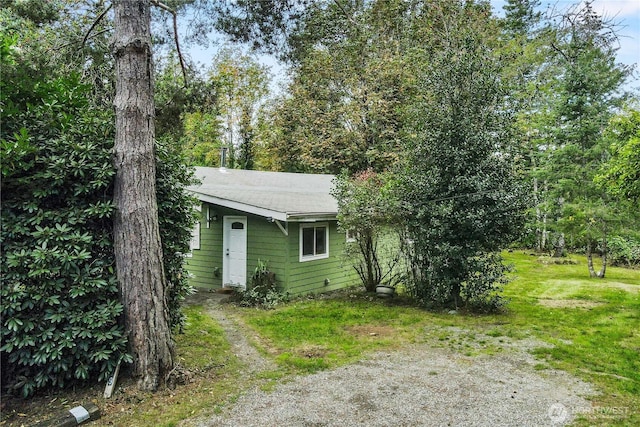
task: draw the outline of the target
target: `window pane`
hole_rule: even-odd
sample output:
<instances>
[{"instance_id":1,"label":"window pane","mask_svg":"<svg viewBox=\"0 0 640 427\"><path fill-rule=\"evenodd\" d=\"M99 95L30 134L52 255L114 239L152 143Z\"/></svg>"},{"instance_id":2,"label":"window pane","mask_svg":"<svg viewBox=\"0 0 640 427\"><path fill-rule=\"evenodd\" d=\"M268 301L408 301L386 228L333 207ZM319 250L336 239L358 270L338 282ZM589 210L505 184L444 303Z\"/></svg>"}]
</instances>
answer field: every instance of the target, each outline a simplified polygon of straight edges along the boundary
<instances>
[{"instance_id":1,"label":"window pane","mask_svg":"<svg viewBox=\"0 0 640 427\"><path fill-rule=\"evenodd\" d=\"M302 231L302 236L303 240L302 245L302 255L305 256L314 255L314 228L304 228Z\"/></svg>"},{"instance_id":2,"label":"window pane","mask_svg":"<svg viewBox=\"0 0 640 427\"><path fill-rule=\"evenodd\" d=\"M316 235L315 254L317 255L326 253L326 227L318 227L316 228L315 229Z\"/></svg>"},{"instance_id":3,"label":"window pane","mask_svg":"<svg viewBox=\"0 0 640 427\"><path fill-rule=\"evenodd\" d=\"M200 222L196 222L193 229L191 233L190 248L192 250L196 249L200 249Z\"/></svg>"}]
</instances>

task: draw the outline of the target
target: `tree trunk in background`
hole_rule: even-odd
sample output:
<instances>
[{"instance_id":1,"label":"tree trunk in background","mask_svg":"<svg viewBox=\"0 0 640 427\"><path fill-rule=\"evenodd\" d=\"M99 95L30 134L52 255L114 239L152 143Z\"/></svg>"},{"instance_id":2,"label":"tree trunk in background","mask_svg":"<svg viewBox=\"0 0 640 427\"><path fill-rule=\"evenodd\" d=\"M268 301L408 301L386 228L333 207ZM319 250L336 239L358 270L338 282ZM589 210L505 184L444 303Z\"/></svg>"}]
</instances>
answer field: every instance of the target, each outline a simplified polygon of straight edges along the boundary
<instances>
[{"instance_id":1,"label":"tree trunk in background","mask_svg":"<svg viewBox=\"0 0 640 427\"><path fill-rule=\"evenodd\" d=\"M556 241L554 245L554 250L553 257L559 258L564 256L565 254L565 243L566 245L564 233L558 233L556 237Z\"/></svg>"},{"instance_id":2,"label":"tree trunk in background","mask_svg":"<svg viewBox=\"0 0 640 427\"><path fill-rule=\"evenodd\" d=\"M597 246L597 241L593 240L588 240L586 247L587 265L589 273L591 278L604 278L606 273L607 257L606 236L604 242L603 252L601 256L602 261L602 265L600 271L596 272L594 267L593 260L593 249Z\"/></svg>"},{"instance_id":3,"label":"tree trunk in background","mask_svg":"<svg viewBox=\"0 0 640 427\"><path fill-rule=\"evenodd\" d=\"M542 212L540 206L540 201L538 185L538 180L535 176L533 179L533 200L535 208L536 216L536 252L541 253L544 249L544 231L540 225L542 221Z\"/></svg>"},{"instance_id":4,"label":"tree trunk in background","mask_svg":"<svg viewBox=\"0 0 640 427\"><path fill-rule=\"evenodd\" d=\"M587 265L590 276L591 277L597 277L597 275L594 269L593 263L592 248L592 243L590 239L587 243L586 248Z\"/></svg>"},{"instance_id":5,"label":"tree trunk in background","mask_svg":"<svg viewBox=\"0 0 640 427\"><path fill-rule=\"evenodd\" d=\"M146 0L114 0L115 32L112 47L115 60L116 84L115 110L116 114L116 133L114 151L114 160L116 171L114 198L116 209L114 224L114 247L117 273L124 310L124 318L131 353L133 357L133 375L139 378L139 388L149 391L156 390L164 381L174 364L173 344L168 321L162 251L159 231L156 192L156 171L154 145L155 130L154 125L153 76L150 28L150 2Z\"/></svg>"},{"instance_id":6,"label":"tree trunk in background","mask_svg":"<svg viewBox=\"0 0 640 427\"><path fill-rule=\"evenodd\" d=\"M608 254L607 235L606 237L606 233L603 237L602 259L602 264L600 272L599 271L598 276L599 278L603 278L605 277L608 258L607 256Z\"/></svg>"}]
</instances>

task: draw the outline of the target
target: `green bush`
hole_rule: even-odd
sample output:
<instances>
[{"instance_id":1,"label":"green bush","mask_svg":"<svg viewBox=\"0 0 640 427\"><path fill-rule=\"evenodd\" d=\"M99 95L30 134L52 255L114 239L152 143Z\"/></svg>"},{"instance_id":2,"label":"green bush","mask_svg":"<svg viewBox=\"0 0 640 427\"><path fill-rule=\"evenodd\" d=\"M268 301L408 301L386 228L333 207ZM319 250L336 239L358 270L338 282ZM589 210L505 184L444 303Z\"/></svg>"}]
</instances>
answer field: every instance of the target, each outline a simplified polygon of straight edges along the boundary
<instances>
[{"instance_id":1,"label":"green bush","mask_svg":"<svg viewBox=\"0 0 640 427\"><path fill-rule=\"evenodd\" d=\"M2 249L1 261L2 347L3 383L27 396L39 388L51 385L63 386L72 379L86 379L97 374L99 379L106 379L120 358L128 361L126 336L117 321L123 309L119 301L110 231L112 211L111 190L114 171L110 161L113 132L110 114L87 113L87 87L80 84L78 77L72 76L39 82L26 105L20 105L20 80L16 78L12 90L3 85L1 98L3 110L12 112L9 122L15 126L3 126L0 139L3 160L2 175L1 237Z\"/></svg>"},{"instance_id":2,"label":"green bush","mask_svg":"<svg viewBox=\"0 0 640 427\"><path fill-rule=\"evenodd\" d=\"M436 267L446 262L433 257L423 264L417 264L415 258L412 263L414 279L408 283L407 291L418 302L428 308L451 308L468 310L473 312L486 313L497 312L503 309L508 301L501 294L508 281L506 273L510 271L509 266L503 265L501 255L492 253L486 254L479 253L475 256L469 257L464 260L466 270L458 275L455 281L460 284L460 299L453 304L451 300L451 290L454 285L454 281L450 279L450 273Z\"/></svg>"},{"instance_id":3,"label":"green bush","mask_svg":"<svg viewBox=\"0 0 640 427\"><path fill-rule=\"evenodd\" d=\"M112 111L102 111L89 103L91 87L81 84L79 76L73 74L63 77L49 76L47 72L32 69L11 50L12 40L0 33L3 77L0 83L0 106L4 120L0 132L0 146L2 157L0 257L0 306L2 318L0 329L3 386L26 396L48 386L64 386L75 381L91 379L106 380L119 360L130 361L121 316L122 310L115 272L112 238L113 186L114 171L111 158L114 136L114 122ZM159 213L171 326L181 326L180 301L189 290L183 264L193 222L192 201L182 189L191 179L191 171L182 165L180 155L168 144L160 144L157 151L158 169L157 176Z\"/></svg>"},{"instance_id":4,"label":"green bush","mask_svg":"<svg viewBox=\"0 0 640 427\"><path fill-rule=\"evenodd\" d=\"M629 237L616 236L611 238L607 243L608 255L611 265L632 268L640 267L640 240Z\"/></svg>"},{"instance_id":5,"label":"green bush","mask_svg":"<svg viewBox=\"0 0 640 427\"><path fill-rule=\"evenodd\" d=\"M250 286L246 290L238 292L238 305L245 307L257 307L266 309L270 309L274 308L278 305L289 301L289 297L288 293L282 293L278 288L275 274L269 270L266 262L258 260L258 264L250 280Z\"/></svg>"},{"instance_id":6,"label":"green bush","mask_svg":"<svg viewBox=\"0 0 640 427\"><path fill-rule=\"evenodd\" d=\"M193 183L194 178L192 169L186 166L183 155L178 148L168 140L157 142L156 148L157 166L157 195L159 218L159 223L163 254L163 261L167 283L167 299L170 327L182 331L185 320L184 315L180 309L181 304L185 297L192 292L192 288L188 282L188 275L184 266L184 254L188 252L192 229L196 220L196 214L193 208L197 200L184 191L185 186Z\"/></svg>"},{"instance_id":7,"label":"green bush","mask_svg":"<svg viewBox=\"0 0 640 427\"><path fill-rule=\"evenodd\" d=\"M504 308L508 300L501 295L504 287L509 281L505 273L512 271L510 267L503 264L500 254L486 254L481 256L475 257L469 260L471 267L471 271L462 287L461 294L467 309L476 312L489 313L498 311Z\"/></svg>"}]
</instances>

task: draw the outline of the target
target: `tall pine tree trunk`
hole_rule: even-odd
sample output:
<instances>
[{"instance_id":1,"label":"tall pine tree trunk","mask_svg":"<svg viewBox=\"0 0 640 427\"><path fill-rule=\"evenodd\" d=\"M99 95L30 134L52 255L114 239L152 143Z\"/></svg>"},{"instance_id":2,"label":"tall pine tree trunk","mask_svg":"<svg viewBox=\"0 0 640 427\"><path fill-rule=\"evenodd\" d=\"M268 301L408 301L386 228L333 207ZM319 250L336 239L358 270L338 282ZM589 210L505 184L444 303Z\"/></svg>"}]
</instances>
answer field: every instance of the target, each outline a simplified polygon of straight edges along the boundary
<instances>
[{"instance_id":1,"label":"tall pine tree trunk","mask_svg":"<svg viewBox=\"0 0 640 427\"><path fill-rule=\"evenodd\" d=\"M115 32L112 47L115 59L116 85L115 109L116 115L116 133L114 151L116 174L114 196L116 211L114 222L114 245L117 273L124 310L124 318L133 360L133 375L139 379L139 388L153 392L164 382L174 363L173 344L168 321L162 251L159 231L156 192L156 171L154 145L155 130L154 124L153 76L150 28L150 2L146 0L114 0Z\"/></svg>"}]
</instances>

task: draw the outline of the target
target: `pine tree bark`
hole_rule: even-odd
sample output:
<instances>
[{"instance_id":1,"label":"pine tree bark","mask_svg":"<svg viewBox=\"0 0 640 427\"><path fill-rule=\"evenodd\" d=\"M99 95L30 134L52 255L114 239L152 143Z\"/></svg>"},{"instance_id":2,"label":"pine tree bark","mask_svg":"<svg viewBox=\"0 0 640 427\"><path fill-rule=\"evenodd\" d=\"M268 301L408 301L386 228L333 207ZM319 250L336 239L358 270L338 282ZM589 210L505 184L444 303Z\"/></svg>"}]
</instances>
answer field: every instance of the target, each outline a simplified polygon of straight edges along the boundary
<instances>
[{"instance_id":1,"label":"pine tree bark","mask_svg":"<svg viewBox=\"0 0 640 427\"><path fill-rule=\"evenodd\" d=\"M163 383L174 364L174 349L168 320L162 250L159 231L156 195L156 171L154 145L155 132L154 125L153 70L150 28L150 2L146 0L117 0L113 2L115 18L115 31L112 47L115 60L116 82L115 110L116 116L116 133L114 149L114 162L116 170L114 201L116 209L114 221L114 245L116 268L124 311L124 319L130 350L134 360L131 373L140 380L138 384L142 390L154 391Z\"/></svg>"}]
</instances>

